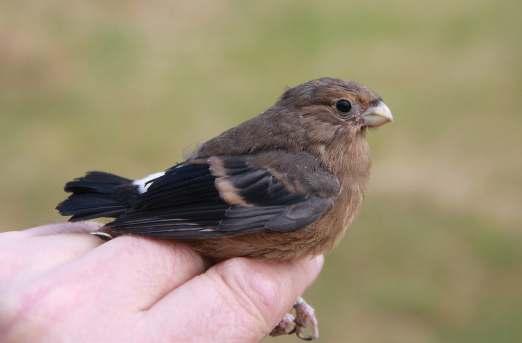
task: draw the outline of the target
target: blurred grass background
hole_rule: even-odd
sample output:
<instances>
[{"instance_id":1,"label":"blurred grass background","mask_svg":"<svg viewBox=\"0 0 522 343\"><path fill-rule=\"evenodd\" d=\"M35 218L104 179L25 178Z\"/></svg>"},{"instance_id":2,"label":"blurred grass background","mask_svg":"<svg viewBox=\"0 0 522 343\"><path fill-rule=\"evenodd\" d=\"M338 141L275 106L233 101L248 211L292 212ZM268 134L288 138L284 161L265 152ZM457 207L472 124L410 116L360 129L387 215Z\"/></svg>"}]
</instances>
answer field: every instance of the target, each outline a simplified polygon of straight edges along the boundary
<instances>
[{"instance_id":1,"label":"blurred grass background","mask_svg":"<svg viewBox=\"0 0 522 343\"><path fill-rule=\"evenodd\" d=\"M329 256L324 272L307 296L319 313L323 342L522 342L522 207L521 100L522 88L521 1L465 0L423 2L414 0L374 1L175 1L22 1L0 3L0 230L16 229L61 220L53 208L63 197L63 182L95 168L136 178L171 165L200 142L262 111L274 101L284 87L324 75L358 80L379 91L395 114L397 122L369 134L374 158L373 175L363 212L339 248ZM274 341L295 341L292 337Z\"/></svg>"}]
</instances>

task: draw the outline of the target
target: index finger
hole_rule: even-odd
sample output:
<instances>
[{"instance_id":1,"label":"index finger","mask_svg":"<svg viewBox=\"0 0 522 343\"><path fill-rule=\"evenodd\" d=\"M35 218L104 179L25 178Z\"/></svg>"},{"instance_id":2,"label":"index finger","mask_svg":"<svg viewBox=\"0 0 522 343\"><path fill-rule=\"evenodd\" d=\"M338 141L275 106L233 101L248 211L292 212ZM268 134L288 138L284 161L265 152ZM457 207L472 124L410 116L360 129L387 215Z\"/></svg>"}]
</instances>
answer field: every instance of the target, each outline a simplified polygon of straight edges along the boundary
<instances>
[{"instance_id":1,"label":"index finger","mask_svg":"<svg viewBox=\"0 0 522 343\"><path fill-rule=\"evenodd\" d=\"M221 342L251 342L258 341L268 334L317 276L322 268L323 257L319 256L292 262L278 263L258 261L244 258L234 258L214 266L205 273L196 277L171 292L145 313L146 327L150 328L152 337L157 337L158 341L190 341L195 337L208 339L218 337Z\"/></svg>"}]
</instances>

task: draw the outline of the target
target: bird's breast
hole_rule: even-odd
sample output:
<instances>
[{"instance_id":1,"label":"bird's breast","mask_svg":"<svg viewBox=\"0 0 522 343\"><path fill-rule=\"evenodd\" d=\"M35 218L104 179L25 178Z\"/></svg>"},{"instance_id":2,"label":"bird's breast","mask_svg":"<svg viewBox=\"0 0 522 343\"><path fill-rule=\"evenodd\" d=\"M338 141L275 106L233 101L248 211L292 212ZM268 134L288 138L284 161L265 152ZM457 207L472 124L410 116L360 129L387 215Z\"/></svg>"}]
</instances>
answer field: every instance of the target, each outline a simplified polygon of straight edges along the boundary
<instances>
[{"instance_id":1,"label":"bird's breast","mask_svg":"<svg viewBox=\"0 0 522 343\"><path fill-rule=\"evenodd\" d=\"M190 244L203 255L217 260L221 260L239 256L282 261L296 259L308 255L314 255L323 253L333 249L343 236L360 209L369 175L370 161L365 136L351 137L349 142L339 142L334 149L321 152L323 163L339 179L341 190L331 209L324 214L320 219L306 227L290 232L265 232L224 238L195 241Z\"/></svg>"}]
</instances>

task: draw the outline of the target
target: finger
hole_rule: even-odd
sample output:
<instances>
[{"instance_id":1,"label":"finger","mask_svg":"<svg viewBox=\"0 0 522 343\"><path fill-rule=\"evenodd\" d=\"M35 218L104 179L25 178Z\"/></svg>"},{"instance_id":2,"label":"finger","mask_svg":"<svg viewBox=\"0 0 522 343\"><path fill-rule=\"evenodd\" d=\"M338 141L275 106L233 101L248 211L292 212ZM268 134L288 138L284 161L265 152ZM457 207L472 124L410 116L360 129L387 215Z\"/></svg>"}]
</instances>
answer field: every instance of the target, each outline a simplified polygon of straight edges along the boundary
<instances>
[{"instance_id":1,"label":"finger","mask_svg":"<svg viewBox=\"0 0 522 343\"><path fill-rule=\"evenodd\" d=\"M140 237L128 236L120 236L104 244L82 257L63 266L60 270L48 275L51 283L69 290L73 289L76 294L82 294L83 300L87 302L92 301L101 307L110 305L136 311L147 309L165 294L196 275L204 271L205 266L202 258L187 246L179 243L155 240Z\"/></svg>"},{"instance_id":2,"label":"finger","mask_svg":"<svg viewBox=\"0 0 522 343\"><path fill-rule=\"evenodd\" d=\"M82 222L68 222L51 224L40 226L33 228L21 231L21 235L33 236L37 236L52 235L64 233L89 233L97 231L101 229L103 225L99 223L91 221L84 221Z\"/></svg>"},{"instance_id":3,"label":"finger","mask_svg":"<svg viewBox=\"0 0 522 343\"><path fill-rule=\"evenodd\" d=\"M12 280L15 278L31 278L38 274L42 274L81 256L100 245L103 241L98 238L91 235L72 233L65 234L39 236L17 235L10 235L6 238L1 237L0 242L0 278L0 285L6 280Z\"/></svg>"},{"instance_id":4,"label":"finger","mask_svg":"<svg viewBox=\"0 0 522 343\"><path fill-rule=\"evenodd\" d=\"M150 335L163 335L166 341L184 341L194 337L220 337L221 341L256 342L268 334L290 308L296 300L313 281L320 271L324 258L320 256L289 263L271 263L239 258L228 260L209 269L206 273L196 277L170 293L145 313L145 321L151 329Z\"/></svg>"},{"instance_id":5,"label":"finger","mask_svg":"<svg viewBox=\"0 0 522 343\"><path fill-rule=\"evenodd\" d=\"M90 221L86 221L82 222L69 222L49 224L23 230L8 231L0 233L0 245L7 244L12 244L12 240L17 240L23 238L68 233L89 233L99 231L103 226L102 224Z\"/></svg>"}]
</instances>

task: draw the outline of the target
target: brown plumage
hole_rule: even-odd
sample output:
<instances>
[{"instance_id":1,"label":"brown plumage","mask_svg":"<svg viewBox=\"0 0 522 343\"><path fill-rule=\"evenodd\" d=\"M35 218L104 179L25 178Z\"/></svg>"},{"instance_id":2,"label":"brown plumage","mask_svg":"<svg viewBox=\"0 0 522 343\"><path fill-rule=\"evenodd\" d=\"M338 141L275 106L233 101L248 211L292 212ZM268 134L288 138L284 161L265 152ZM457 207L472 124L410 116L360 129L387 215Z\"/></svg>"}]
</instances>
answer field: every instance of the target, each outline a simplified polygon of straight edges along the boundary
<instances>
[{"instance_id":1,"label":"brown plumage","mask_svg":"<svg viewBox=\"0 0 522 343\"><path fill-rule=\"evenodd\" d=\"M218 260L239 256L276 260L289 260L330 250L342 236L360 208L369 175L370 161L366 136L368 127L376 127L392 120L391 113L378 95L366 87L354 82L322 77L288 89L274 105L261 114L202 144L186 161L148 179L133 181L105 173L92 172L67 184L65 189L73 194L57 207L61 213L72 216L71 221L104 216L117 218L105 227L112 234L134 234L185 241L202 255Z\"/></svg>"}]
</instances>

